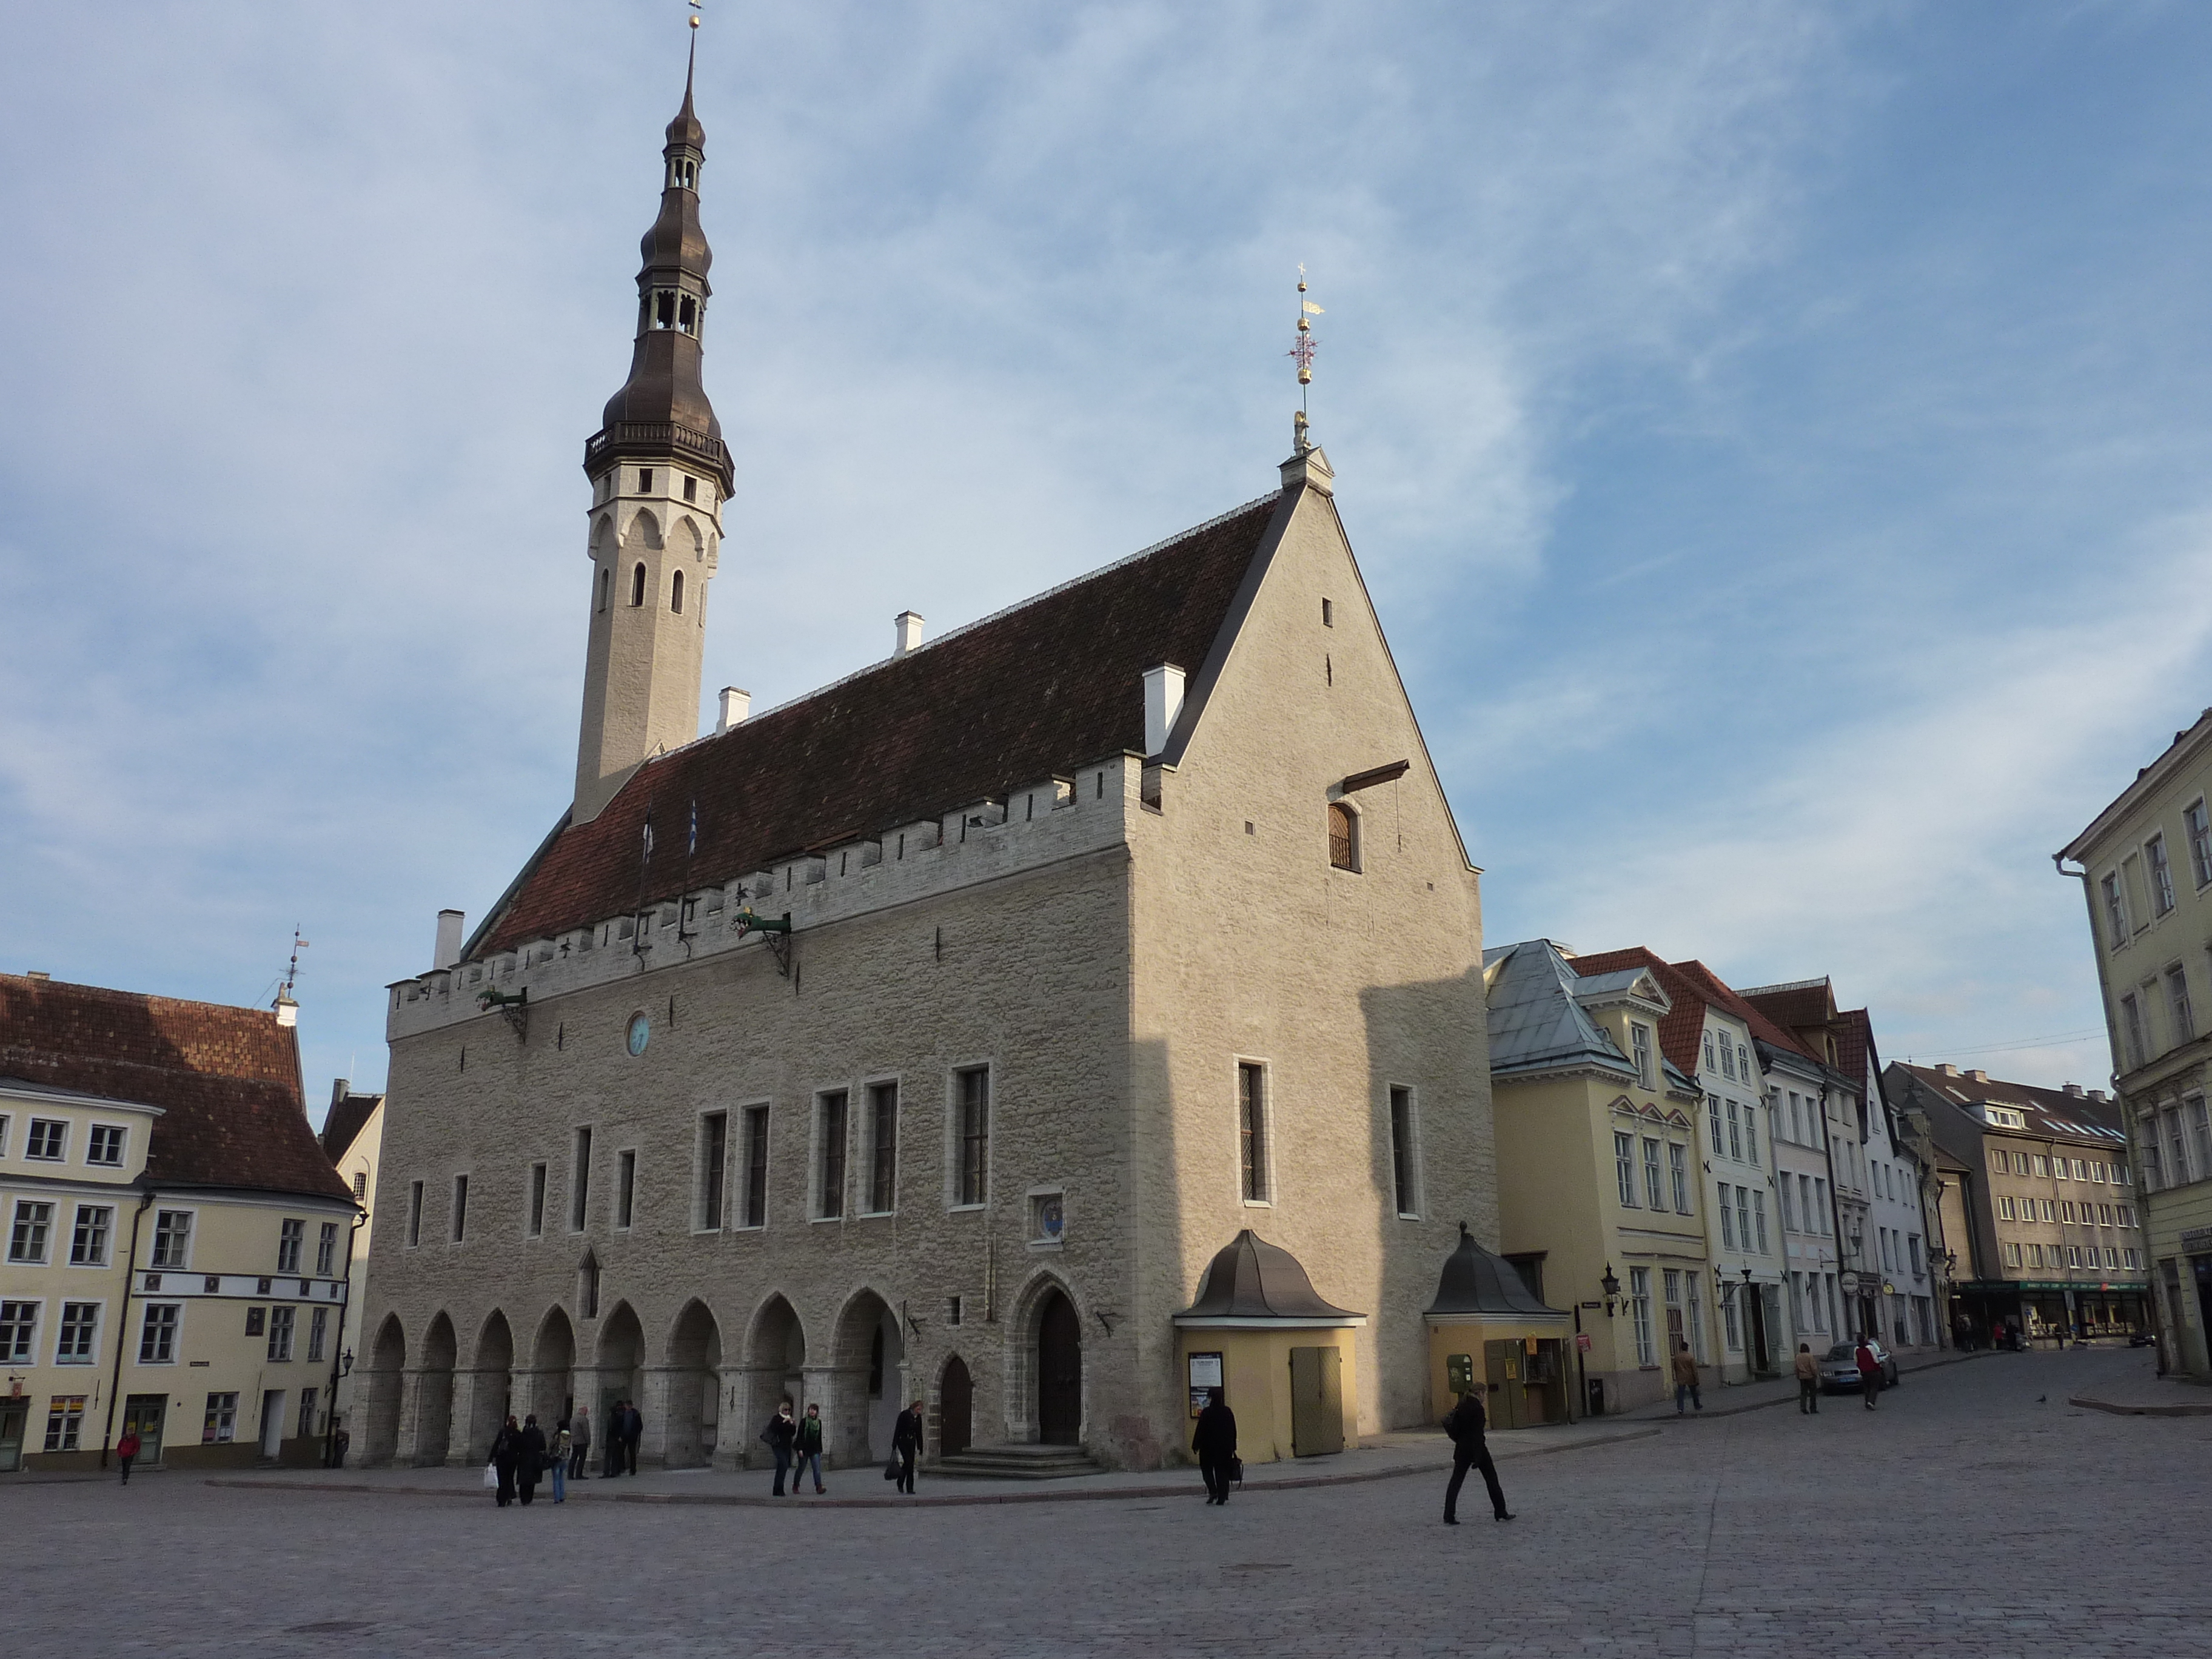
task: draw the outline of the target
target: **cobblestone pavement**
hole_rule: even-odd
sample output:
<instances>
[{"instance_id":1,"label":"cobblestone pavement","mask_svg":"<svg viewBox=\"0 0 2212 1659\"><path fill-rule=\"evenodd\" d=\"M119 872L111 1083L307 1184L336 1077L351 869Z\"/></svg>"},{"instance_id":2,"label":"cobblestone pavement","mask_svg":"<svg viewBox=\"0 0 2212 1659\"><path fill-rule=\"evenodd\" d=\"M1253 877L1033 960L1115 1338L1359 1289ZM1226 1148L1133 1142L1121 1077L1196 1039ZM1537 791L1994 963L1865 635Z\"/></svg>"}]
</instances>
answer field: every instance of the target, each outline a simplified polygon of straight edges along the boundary
<instances>
[{"instance_id":1,"label":"cobblestone pavement","mask_svg":"<svg viewBox=\"0 0 2212 1659\"><path fill-rule=\"evenodd\" d=\"M1873 1413L1832 1395L1815 1420L1786 1407L1659 1425L1659 1433L1501 1465L1516 1521L1493 1524L1478 1493L1458 1528L1442 1528L1434 1476L1245 1493L1220 1510L1189 1498L914 1510L576 1504L504 1510L445 1497L214 1487L184 1474L114 1484L0 1486L0 1524L12 1558L4 1650L13 1655L908 1655L1553 1656L1787 1655L2202 1656L2212 1651L2212 1598L2203 1546L2212 1510L2212 1419L2121 1417L2069 1408L2069 1393L2130 1387L2148 1373L2146 1352L1999 1355L1912 1375Z\"/></svg>"}]
</instances>

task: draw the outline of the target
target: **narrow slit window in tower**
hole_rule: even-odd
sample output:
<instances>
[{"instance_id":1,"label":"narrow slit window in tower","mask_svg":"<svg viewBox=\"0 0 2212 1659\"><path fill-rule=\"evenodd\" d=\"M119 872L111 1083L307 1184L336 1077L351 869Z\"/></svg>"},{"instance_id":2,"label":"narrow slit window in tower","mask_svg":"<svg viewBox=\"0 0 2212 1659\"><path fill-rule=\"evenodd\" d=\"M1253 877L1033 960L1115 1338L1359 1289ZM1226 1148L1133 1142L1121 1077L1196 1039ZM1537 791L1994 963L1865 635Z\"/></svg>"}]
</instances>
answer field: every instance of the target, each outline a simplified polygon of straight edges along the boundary
<instances>
[{"instance_id":1,"label":"narrow slit window in tower","mask_svg":"<svg viewBox=\"0 0 2212 1659\"><path fill-rule=\"evenodd\" d=\"M641 562L634 568L630 602L633 607L643 606L646 582L646 566Z\"/></svg>"},{"instance_id":2,"label":"narrow slit window in tower","mask_svg":"<svg viewBox=\"0 0 2212 1659\"><path fill-rule=\"evenodd\" d=\"M611 588L611 570L603 568L599 574L597 610L603 612L608 609Z\"/></svg>"},{"instance_id":3,"label":"narrow slit window in tower","mask_svg":"<svg viewBox=\"0 0 2212 1659\"><path fill-rule=\"evenodd\" d=\"M679 570L673 574L672 586L672 611L680 614L684 608L684 573Z\"/></svg>"}]
</instances>

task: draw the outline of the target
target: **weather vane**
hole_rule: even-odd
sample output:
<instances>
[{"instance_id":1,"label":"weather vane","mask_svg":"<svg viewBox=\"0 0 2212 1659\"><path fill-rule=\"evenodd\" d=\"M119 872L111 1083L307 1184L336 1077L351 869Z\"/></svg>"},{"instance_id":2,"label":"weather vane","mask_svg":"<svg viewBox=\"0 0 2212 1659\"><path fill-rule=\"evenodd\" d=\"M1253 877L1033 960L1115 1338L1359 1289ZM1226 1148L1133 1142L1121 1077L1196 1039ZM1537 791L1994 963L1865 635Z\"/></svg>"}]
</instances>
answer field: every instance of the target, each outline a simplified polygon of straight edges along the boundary
<instances>
[{"instance_id":1,"label":"weather vane","mask_svg":"<svg viewBox=\"0 0 2212 1659\"><path fill-rule=\"evenodd\" d=\"M1299 313L1297 322L1297 334L1292 349L1287 355L1296 362L1302 402L1294 419L1294 452L1303 453L1311 447L1308 431L1307 391L1312 380L1312 363L1318 343L1312 336L1308 317L1325 314L1322 307L1307 297L1308 289L1304 263L1299 264L1297 289L1299 295Z\"/></svg>"},{"instance_id":2,"label":"weather vane","mask_svg":"<svg viewBox=\"0 0 2212 1659\"><path fill-rule=\"evenodd\" d=\"M295 926L290 957L280 994L283 997L289 997L295 985L301 949L308 948L310 942L305 939L300 928Z\"/></svg>"}]
</instances>

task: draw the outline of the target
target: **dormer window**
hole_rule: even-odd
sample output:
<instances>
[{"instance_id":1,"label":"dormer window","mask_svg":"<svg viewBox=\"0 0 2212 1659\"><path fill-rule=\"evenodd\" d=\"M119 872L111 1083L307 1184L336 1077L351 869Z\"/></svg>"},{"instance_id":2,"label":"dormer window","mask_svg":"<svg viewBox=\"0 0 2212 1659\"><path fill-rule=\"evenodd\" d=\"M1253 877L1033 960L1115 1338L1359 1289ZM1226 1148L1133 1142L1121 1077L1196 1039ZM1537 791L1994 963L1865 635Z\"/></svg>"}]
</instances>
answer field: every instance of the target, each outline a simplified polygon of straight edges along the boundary
<instances>
[{"instance_id":1,"label":"dormer window","mask_svg":"<svg viewBox=\"0 0 2212 1659\"><path fill-rule=\"evenodd\" d=\"M1630 1025L1633 1063L1638 1085L1648 1090L1655 1087L1652 1073L1651 1036L1650 1027L1632 1021Z\"/></svg>"}]
</instances>

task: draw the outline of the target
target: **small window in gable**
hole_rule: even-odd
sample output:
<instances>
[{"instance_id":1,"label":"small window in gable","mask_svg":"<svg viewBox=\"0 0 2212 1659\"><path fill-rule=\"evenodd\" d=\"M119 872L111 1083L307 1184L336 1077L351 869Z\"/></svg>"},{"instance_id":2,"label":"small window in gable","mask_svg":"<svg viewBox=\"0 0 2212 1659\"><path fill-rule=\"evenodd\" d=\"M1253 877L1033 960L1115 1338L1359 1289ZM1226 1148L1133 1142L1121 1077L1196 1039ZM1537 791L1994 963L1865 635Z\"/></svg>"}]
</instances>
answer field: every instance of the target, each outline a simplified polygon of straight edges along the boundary
<instances>
[{"instance_id":1,"label":"small window in gable","mask_svg":"<svg viewBox=\"0 0 2212 1659\"><path fill-rule=\"evenodd\" d=\"M1331 802L1328 808L1331 866L1336 868L1352 872L1358 871L1358 854L1357 814L1341 802Z\"/></svg>"}]
</instances>

